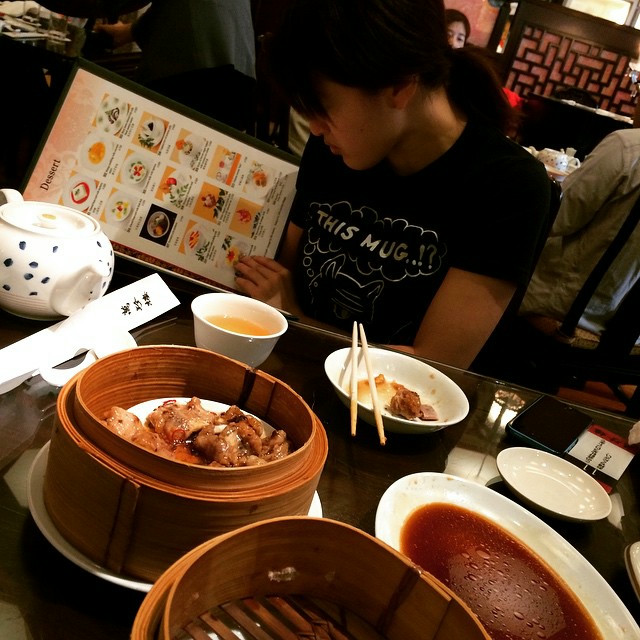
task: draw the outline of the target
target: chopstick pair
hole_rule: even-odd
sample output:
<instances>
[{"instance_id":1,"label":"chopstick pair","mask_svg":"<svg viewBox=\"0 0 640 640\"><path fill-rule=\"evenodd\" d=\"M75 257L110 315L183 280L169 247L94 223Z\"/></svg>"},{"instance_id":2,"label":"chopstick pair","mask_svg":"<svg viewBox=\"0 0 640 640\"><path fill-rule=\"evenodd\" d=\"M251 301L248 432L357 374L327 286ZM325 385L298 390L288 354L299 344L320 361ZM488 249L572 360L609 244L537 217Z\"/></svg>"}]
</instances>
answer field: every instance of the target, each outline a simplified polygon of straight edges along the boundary
<instances>
[{"instance_id":1,"label":"chopstick pair","mask_svg":"<svg viewBox=\"0 0 640 640\"><path fill-rule=\"evenodd\" d=\"M359 324L360 339L367 372L373 408L376 426L381 446L385 444L386 440L375 379L375 375L373 371L369 355L367 338L362 324ZM351 435L356 436L358 393L358 323L354 321L352 332L351 361L350 398L351 428Z\"/></svg>"}]
</instances>

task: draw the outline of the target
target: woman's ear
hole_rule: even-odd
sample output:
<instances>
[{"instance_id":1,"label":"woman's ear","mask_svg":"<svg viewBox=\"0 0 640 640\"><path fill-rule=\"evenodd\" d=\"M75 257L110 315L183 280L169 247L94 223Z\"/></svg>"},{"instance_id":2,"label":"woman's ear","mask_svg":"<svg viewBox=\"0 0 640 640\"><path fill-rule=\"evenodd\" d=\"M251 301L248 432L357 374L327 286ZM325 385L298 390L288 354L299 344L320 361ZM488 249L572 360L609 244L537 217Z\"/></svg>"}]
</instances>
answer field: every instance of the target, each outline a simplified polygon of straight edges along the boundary
<instances>
[{"instance_id":1,"label":"woman's ear","mask_svg":"<svg viewBox=\"0 0 640 640\"><path fill-rule=\"evenodd\" d=\"M414 75L391 87L390 96L393 108L404 109L408 104L418 90L419 81L417 76Z\"/></svg>"}]
</instances>

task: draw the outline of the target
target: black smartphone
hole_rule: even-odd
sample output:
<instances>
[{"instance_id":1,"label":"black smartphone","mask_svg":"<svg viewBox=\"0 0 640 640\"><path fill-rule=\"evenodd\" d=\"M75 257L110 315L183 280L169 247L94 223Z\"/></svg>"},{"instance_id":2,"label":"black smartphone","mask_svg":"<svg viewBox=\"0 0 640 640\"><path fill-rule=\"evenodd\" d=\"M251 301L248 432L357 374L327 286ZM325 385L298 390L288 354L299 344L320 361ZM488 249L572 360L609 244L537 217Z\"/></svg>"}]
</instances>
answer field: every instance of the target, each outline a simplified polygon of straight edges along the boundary
<instances>
[{"instance_id":1,"label":"black smartphone","mask_svg":"<svg viewBox=\"0 0 640 640\"><path fill-rule=\"evenodd\" d=\"M506 426L507 435L522 444L556 454L561 455L571 448L578 438L593 422L592 418L587 414L550 396L541 396L512 419Z\"/></svg>"}]
</instances>

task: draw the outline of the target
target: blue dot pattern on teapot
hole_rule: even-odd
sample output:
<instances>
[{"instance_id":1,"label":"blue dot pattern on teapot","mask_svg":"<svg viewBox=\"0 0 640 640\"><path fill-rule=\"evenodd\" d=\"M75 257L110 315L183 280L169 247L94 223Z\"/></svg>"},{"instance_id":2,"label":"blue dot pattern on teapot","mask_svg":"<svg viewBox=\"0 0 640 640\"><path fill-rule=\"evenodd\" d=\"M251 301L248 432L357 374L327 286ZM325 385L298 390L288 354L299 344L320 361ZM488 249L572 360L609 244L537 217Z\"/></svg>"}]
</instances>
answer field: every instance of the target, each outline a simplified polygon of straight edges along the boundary
<instances>
[{"instance_id":1,"label":"blue dot pattern on teapot","mask_svg":"<svg viewBox=\"0 0 640 640\"><path fill-rule=\"evenodd\" d=\"M23 239L18 241L13 253L8 247L3 250L11 255L0 256L0 305L10 311L22 314L26 310L21 308L20 301L26 297L34 301L32 310L24 314L45 317L35 300L40 296L47 299L51 293L51 284L61 265L73 257L62 249L59 244L52 245L36 261L29 254L29 242ZM102 243L97 238L96 242L98 262L108 265L108 277L101 278L100 286L87 292L86 303L98 298L105 292L111 280L114 266L114 254L110 243ZM35 249L42 253L42 245Z\"/></svg>"}]
</instances>

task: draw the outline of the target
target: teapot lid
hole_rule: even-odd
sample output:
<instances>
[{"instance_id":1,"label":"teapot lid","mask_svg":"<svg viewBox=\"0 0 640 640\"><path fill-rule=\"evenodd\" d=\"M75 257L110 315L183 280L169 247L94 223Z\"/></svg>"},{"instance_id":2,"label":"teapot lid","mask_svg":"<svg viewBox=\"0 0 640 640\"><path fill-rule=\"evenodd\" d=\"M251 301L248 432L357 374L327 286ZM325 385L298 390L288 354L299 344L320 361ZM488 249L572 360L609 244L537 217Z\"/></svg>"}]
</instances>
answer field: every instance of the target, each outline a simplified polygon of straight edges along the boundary
<instances>
[{"instance_id":1,"label":"teapot lid","mask_svg":"<svg viewBox=\"0 0 640 640\"><path fill-rule=\"evenodd\" d=\"M23 230L53 237L87 237L95 234L101 230L97 221L87 215L64 206L40 202L23 201L8 203L0 207L0 222L5 222Z\"/></svg>"}]
</instances>

